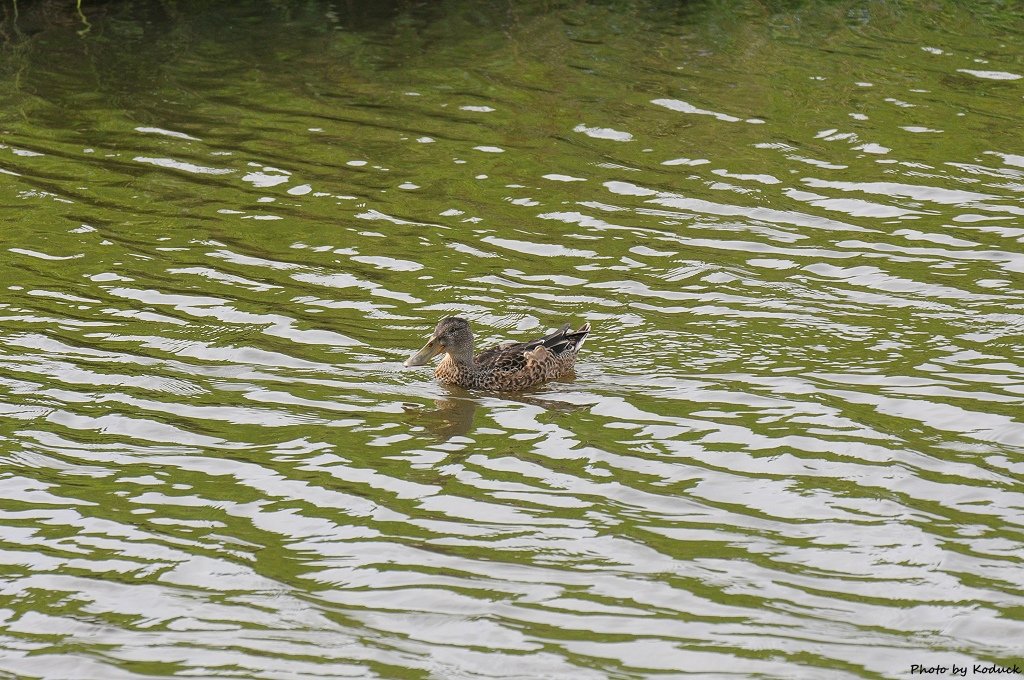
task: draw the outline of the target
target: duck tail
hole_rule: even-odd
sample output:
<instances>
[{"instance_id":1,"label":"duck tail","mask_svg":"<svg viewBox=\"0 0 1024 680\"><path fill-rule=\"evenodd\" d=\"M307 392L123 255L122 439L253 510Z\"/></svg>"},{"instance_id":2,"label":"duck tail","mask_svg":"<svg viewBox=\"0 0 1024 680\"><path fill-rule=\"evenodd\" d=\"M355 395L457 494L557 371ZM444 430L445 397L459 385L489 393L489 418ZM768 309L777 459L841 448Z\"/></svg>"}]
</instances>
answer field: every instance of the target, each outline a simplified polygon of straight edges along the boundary
<instances>
[{"instance_id":1,"label":"duck tail","mask_svg":"<svg viewBox=\"0 0 1024 680\"><path fill-rule=\"evenodd\" d=\"M575 353L579 351L591 329L590 324L586 323L575 331L569 331L568 323L553 334L545 337L541 343L557 356L566 353Z\"/></svg>"},{"instance_id":2,"label":"duck tail","mask_svg":"<svg viewBox=\"0 0 1024 680\"><path fill-rule=\"evenodd\" d=\"M590 323L586 322L577 330L565 337L574 339L575 341L572 351L577 352L580 350L589 334L591 329Z\"/></svg>"}]
</instances>

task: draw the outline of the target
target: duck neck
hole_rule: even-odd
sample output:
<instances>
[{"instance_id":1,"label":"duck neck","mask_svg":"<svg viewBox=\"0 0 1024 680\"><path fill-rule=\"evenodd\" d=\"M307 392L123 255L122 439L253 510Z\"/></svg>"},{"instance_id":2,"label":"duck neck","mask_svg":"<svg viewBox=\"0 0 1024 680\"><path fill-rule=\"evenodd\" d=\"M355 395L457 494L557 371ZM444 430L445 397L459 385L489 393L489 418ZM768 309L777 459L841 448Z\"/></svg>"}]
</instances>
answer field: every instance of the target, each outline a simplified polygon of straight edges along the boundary
<instances>
[{"instance_id":1,"label":"duck neck","mask_svg":"<svg viewBox=\"0 0 1024 680\"><path fill-rule=\"evenodd\" d=\"M472 371L474 367L473 354L473 347L471 342L460 346L448 348L448 359L454 363Z\"/></svg>"}]
</instances>

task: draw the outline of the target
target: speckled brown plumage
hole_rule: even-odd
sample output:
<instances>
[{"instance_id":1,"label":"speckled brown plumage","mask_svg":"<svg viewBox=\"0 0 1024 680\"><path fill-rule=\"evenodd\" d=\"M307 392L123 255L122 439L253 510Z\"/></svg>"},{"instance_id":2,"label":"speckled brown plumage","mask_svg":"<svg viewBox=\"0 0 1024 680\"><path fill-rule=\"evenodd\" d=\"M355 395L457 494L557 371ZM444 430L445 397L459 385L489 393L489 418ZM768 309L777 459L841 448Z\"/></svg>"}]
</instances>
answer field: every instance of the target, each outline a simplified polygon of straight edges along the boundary
<instances>
[{"instance_id":1,"label":"speckled brown plumage","mask_svg":"<svg viewBox=\"0 0 1024 680\"><path fill-rule=\"evenodd\" d=\"M474 357L472 349L473 335L466 320L458 317L447 317L438 324L432 337L424 347L406 362L407 366L422 365L438 354L446 354L434 372L440 382L457 385L465 388L499 391L520 391L560 376L573 368L578 352L591 329L588 323L575 331L570 331L567 323L551 334L529 342L504 344L487 349Z\"/></svg>"}]
</instances>

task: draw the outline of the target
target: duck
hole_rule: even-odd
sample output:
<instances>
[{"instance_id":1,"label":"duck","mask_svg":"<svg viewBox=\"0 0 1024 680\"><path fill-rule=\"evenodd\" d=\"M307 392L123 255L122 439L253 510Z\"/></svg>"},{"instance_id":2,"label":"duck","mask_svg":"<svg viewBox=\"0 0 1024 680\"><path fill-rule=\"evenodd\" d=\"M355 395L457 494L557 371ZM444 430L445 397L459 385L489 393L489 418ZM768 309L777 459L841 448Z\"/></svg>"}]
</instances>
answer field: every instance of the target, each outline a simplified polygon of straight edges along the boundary
<instances>
[{"instance_id":1,"label":"duck","mask_svg":"<svg viewBox=\"0 0 1024 680\"><path fill-rule=\"evenodd\" d=\"M561 376L573 368L578 354L591 329L589 322L571 332L568 322L552 333L528 342L506 343L489 348L474 356L474 337L468 321L463 317L449 316L439 322L427 343L403 364L407 367L422 366L441 353L445 355L435 370L435 378L441 383L471 389L494 391L521 391Z\"/></svg>"}]
</instances>

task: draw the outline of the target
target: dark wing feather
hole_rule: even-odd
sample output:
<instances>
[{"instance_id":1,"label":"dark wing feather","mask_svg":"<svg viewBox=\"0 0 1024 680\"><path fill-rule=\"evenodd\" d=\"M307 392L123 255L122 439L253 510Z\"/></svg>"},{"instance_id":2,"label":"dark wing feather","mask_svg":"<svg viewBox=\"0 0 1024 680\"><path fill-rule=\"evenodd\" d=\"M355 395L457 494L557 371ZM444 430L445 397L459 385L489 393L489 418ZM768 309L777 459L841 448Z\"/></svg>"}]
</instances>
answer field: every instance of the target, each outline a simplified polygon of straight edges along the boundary
<instances>
[{"instance_id":1,"label":"dark wing feather","mask_svg":"<svg viewBox=\"0 0 1024 680\"><path fill-rule=\"evenodd\" d=\"M535 340L523 343L508 343L489 348L475 357L475 363L479 365L488 365L498 370L512 372L520 370L526 366L525 353L536 348L541 345L545 346L553 355L558 356L568 351L575 352L582 344L590 330L589 324L586 324L577 331L569 332L569 324L567 323L552 333Z\"/></svg>"},{"instance_id":2,"label":"dark wing feather","mask_svg":"<svg viewBox=\"0 0 1024 680\"><path fill-rule=\"evenodd\" d=\"M583 343L590 331L590 327L587 323L577 331L569 332L569 325L565 324L561 329L539 340L534 343L530 343L532 347L542 344L557 357L566 352L576 352Z\"/></svg>"}]
</instances>

